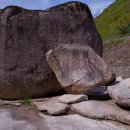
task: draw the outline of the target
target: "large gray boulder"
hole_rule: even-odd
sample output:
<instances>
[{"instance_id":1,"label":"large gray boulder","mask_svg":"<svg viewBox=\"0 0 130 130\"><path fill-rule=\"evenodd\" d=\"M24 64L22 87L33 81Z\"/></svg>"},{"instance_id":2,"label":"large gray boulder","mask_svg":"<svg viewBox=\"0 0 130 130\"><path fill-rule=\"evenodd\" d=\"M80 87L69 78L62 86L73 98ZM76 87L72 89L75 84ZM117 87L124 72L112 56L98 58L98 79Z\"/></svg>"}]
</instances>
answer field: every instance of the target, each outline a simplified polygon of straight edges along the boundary
<instances>
[{"instance_id":1,"label":"large gray boulder","mask_svg":"<svg viewBox=\"0 0 130 130\"><path fill-rule=\"evenodd\" d=\"M92 47L98 55L102 56L103 46L102 41L96 29L93 18L89 9L87 5L79 2L69 2L49 9L44 11L40 11L28 10L18 7L12 6L6 8L0 11L0 91L0 98L5 99L15 99L20 98L25 96L34 97L45 96L55 94L61 91L62 89L59 84L54 74L48 65L45 58L45 53L51 49L55 48L60 44L75 44L79 43L82 45L88 45Z\"/></svg>"},{"instance_id":2,"label":"large gray boulder","mask_svg":"<svg viewBox=\"0 0 130 130\"><path fill-rule=\"evenodd\" d=\"M69 93L77 94L84 93L85 93L93 89L94 88L102 86L107 84L115 80L115 76L114 74L104 61L103 61L101 57L96 54L89 46L73 45L67 45L64 44L60 45L56 48L49 51L46 55L46 56L48 63L56 75L57 78L62 87Z\"/></svg>"}]
</instances>

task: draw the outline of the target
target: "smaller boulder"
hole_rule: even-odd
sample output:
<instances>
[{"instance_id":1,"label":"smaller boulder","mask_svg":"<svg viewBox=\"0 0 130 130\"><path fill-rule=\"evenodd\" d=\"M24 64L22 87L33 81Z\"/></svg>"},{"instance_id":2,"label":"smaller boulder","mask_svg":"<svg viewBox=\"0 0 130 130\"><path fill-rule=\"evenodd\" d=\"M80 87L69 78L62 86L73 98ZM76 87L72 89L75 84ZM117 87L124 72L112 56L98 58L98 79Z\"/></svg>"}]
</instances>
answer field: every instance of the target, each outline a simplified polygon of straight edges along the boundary
<instances>
[{"instance_id":1,"label":"smaller boulder","mask_svg":"<svg viewBox=\"0 0 130 130\"><path fill-rule=\"evenodd\" d=\"M113 98L114 99L116 103L122 106L130 107L130 78L126 79L125 79L118 83L116 83L110 86L108 86L108 92L112 99Z\"/></svg>"},{"instance_id":2,"label":"smaller boulder","mask_svg":"<svg viewBox=\"0 0 130 130\"><path fill-rule=\"evenodd\" d=\"M88 99L87 95L76 95L70 94L66 94L64 95L59 97L59 102L68 104L72 103L76 103L88 100Z\"/></svg>"},{"instance_id":3,"label":"smaller boulder","mask_svg":"<svg viewBox=\"0 0 130 130\"><path fill-rule=\"evenodd\" d=\"M78 45L62 45L64 44L60 45L56 48L46 53L46 55L47 61L49 65L54 72L59 82L64 89L69 93L74 94L78 94L85 93L93 89L94 88L106 85L106 84L110 83L115 80L115 75L112 71L103 60L100 56L97 55L93 49L88 46Z\"/></svg>"}]
</instances>

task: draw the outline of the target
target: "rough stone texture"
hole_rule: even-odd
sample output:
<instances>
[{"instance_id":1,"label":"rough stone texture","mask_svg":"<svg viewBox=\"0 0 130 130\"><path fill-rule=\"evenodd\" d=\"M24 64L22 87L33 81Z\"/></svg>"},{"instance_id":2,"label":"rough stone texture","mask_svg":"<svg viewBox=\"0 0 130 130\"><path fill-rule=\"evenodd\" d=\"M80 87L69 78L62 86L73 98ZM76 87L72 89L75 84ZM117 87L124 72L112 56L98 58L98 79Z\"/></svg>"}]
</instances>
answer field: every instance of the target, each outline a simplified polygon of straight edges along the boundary
<instances>
[{"instance_id":1,"label":"rough stone texture","mask_svg":"<svg viewBox=\"0 0 130 130\"><path fill-rule=\"evenodd\" d=\"M13 117L11 113L3 110L0 110L0 130L38 130L36 126L31 124L31 123L24 120L18 120Z\"/></svg>"},{"instance_id":2,"label":"rough stone texture","mask_svg":"<svg viewBox=\"0 0 130 130\"><path fill-rule=\"evenodd\" d=\"M126 79L125 79L118 83L116 83L110 86L108 86L108 90L109 94L111 97L112 98L114 99L116 103L122 106L125 106L130 107L130 78Z\"/></svg>"},{"instance_id":3,"label":"rough stone texture","mask_svg":"<svg viewBox=\"0 0 130 130\"><path fill-rule=\"evenodd\" d=\"M124 110L117 106L114 102L108 101L96 101L92 100L94 101L85 101L80 103L74 104L72 105L71 110L76 113L81 115L84 116L95 119L105 119L118 121L126 124L130 125L130 112Z\"/></svg>"},{"instance_id":4,"label":"rough stone texture","mask_svg":"<svg viewBox=\"0 0 130 130\"><path fill-rule=\"evenodd\" d=\"M67 111L69 106L65 104L61 103L56 102L58 101L53 101L52 99L52 101L38 102L34 102L34 103L39 111L46 112L50 114L51 115L59 115L66 114Z\"/></svg>"},{"instance_id":5,"label":"rough stone texture","mask_svg":"<svg viewBox=\"0 0 130 130\"><path fill-rule=\"evenodd\" d=\"M36 111L35 107L31 106L32 107L25 107L23 106L19 107L15 106L11 107L9 105L5 106L7 105L2 106L1 104L0 109L0 130L130 130L130 126L118 122L107 120L96 120L81 116L77 114L70 114L59 116L52 116L44 114L40 112ZM45 99L38 99L40 102L40 100L45 101L49 100L49 101L53 99L54 100L58 99L57 98L56 96L55 98Z\"/></svg>"},{"instance_id":6,"label":"rough stone texture","mask_svg":"<svg viewBox=\"0 0 130 130\"><path fill-rule=\"evenodd\" d=\"M76 103L88 100L88 99L87 95L76 95L70 94L66 94L62 96L61 96L58 98L59 102L68 104L72 103Z\"/></svg>"},{"instance_id":7,"label":"rough stone texture","mask_svg":"<svg viewBox=\"0 0 130 130\"><path fill-rule=\"evenodd\" d=\"M115 76L113 72L111 70L101 58L101 57L96 54L89 46L73 45L67 45L64 44L60 45L56 48L46 53L46 56L48 63L54 72L59 82L64 89L69 93L77 94L84 93L85 93L96 87L99 87L107 84L115 80Z\"/></svg>"},{"instance_id":8,"label":"rough stone texture","mask_svg":"<svg viewBox=\"0 0 130 130\"><path fill-rule=\"evenodd\" d=\"M53 116L47 116L42 114L41 116L43 117L46 123L46 126L49 128L46 130L129 130L130 128L130 126L125 125L120 123L111 122L103 121L99 121L87 118L81 116L76 114L64 116L55 117Z\"/></svg>"},{"instance_id":9,"label":"rough stone texture","mask_svg":"<svg viewBox=\"0 0 130 130\"><path fill-rule=\"evenodd\" d=\"M49 9L44 11L39 11L27 10L19 7L11 6L4 9L0 11L0 90L1 88L0 94L0 98L5 99L15 99L20 98L24 96L35 97L50 95L60 91L61 88L56 79L54 74L50 68L47 64L44 54L51 49L56 47L60 44L74 44L79 43L83 45L89 45L102 57L103 46L102 41L96 29L93 18L89 9L85 4L78 2L69 2Z\"/></svg>"},{"instance_id":10,"label":"rough stone texture","mask_svg":"<svg viewBox=\"0 0 130 130\"><path fill-rule=\"evenodd\" d=\"M26 120L27 113L25 116L24 114L26 113L22 113L24 116L24 118L23 119L19 119L19 117L21 113L20 112L18 116L18 113L15 119L14 114L15 113L9 111L1 110L0 113L0 130L130 130L130 126L125 125L121 123L116 122L104 121L99 121L95 120L80 116L80 115L75 114L71 115L59 116L53 116L45 115L41 113L38 115L41 117L36 117L38 118L34 120L34 119L32 120L32 117L28 117ZM32 121L31 122L30 119L31 118ZM28 120L29 120L29 121L25 121Z\"/></svg>"}]
</instances>

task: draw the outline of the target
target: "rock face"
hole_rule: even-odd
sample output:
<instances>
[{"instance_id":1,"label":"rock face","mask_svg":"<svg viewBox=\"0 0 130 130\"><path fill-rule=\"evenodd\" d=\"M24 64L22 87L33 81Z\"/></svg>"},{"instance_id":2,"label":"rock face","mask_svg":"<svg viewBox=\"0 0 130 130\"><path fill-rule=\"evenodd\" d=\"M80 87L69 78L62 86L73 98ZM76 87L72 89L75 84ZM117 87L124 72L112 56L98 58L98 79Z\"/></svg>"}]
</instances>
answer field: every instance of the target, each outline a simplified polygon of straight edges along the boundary
<instances>
[{"instance_id":1,"label":"rock face","mask_svg":"<svg viewBox=\"0 0 130 130\"><path fill-rule=\"evenodd\" d=\"M101 57L96 54L89 46L73 45L67 45L63 44L61 45L60 45L56 48L49 51L46 55L46 56L48 63L56 75L57 78L62 87L69 93L77 94L81 93L85 93L96 87L99 87L107 84L115 80L115 76L112 72L111 70L101 58Z\"/></svg>"},{"instance_id":2,"label":"rock face","mask_svg":"<svg viewBox=\"0 0 130 130\"><path fill-rule=\"evenodd\" d=\"M119 107L112 101L100 102L102 101L91 100L93 101L85 101L80 103L74 104L72 105L71 110L74 112L83 116L95 119L102 119L113 120L117 121L130 125L130 112L123 110Z\"/></svg>"},{"instance_id":3,"label":"rock face","mask_svg":"<svg viewBox=\"0 0 130 130\"><path fill-rule=\"evenodd\" d=\"M11 6L4 9L0 12L0 90L1 88L0 94L0 98L5 99L15 99L20 98L24 96L35 97L44 96L57 93L62 90L54 74L50 68L47 64L45 57L45 53L51 49L55 48L60 44L74 44L79 43L82 45L89 45L94 49L96 53L102 56L103 46L102 41L96 29L91 13L89 9L85 4L78 2L69 2L49 9L44 11L36 11L28 10L18 7Z\"/></svg>"},{"instance_id":4,"label":"rock face","mask_svg":"<svg viewBox=\"0 0 130 130\"><path fill-rule=\"evenodd\" d=\"M118 83L113 84L112 86L108 86L108 90L109 94L111 97L112 98L114 99L116 103L122 106L130 107L130 78L126 79L125 79L121 81Z\"/></svg>"}]
</instances>

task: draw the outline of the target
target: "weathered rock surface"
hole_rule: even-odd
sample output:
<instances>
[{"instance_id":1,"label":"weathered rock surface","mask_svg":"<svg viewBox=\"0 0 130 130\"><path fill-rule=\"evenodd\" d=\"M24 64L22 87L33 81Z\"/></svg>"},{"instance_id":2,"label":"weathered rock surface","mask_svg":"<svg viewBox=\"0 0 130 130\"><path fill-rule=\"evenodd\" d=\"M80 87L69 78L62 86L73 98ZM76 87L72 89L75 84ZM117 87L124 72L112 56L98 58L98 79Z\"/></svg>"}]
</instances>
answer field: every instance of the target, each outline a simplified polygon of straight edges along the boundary
<instances>
[{"instance_id":1,"label":"weathered rock surface","mask_svg":"<svg viewBox=\"0 0 130 130\"><path fill-rule=\"evenodd\" d=\"M112 98L114 99L117 104L124 106L130 107L130 78L126 79L125 79L118 83L116 83L110 86L108 86L108 90L109 94L111 97Z\"/></svg>"},{"instance_id":2,"label":"weathered rock surface","mask_svg":"<svg viewBox=\"0 0 130 130\"><path fill-rule=\"evenodd\" d=\"M14 118L10 112L4 110L0 110L0 130L38 130L36 126L31 124L31 123L24 120L19 120Z\"/></svg>"},{"instance_id":3,"label":"weathered rock surface","mask_svg":"<svg viewBox=\"0 0 130 130\"><path fill-rule=\"evenodd\" d=\"M5 99L15 99L20 98L24 96L35 97L50 95L54 94L61 91L62 89L58 83L54 74L48 65L45 58L45 53L51 49L56 47L60 44L74 44L79 43L83 45L89 45L94 49L96 53L102 56L103 46L102 41L96 29L91 13L89 9L85 4L78 2L69 2L49 9L44 11L39 11L27 10L19 7L11 6L4 9L0 12L0 90L1 88L0 94L0 98Z\"/></svg>"},{"instance_id":4,"label":"weathered rock surface","mask_svg":"<svg viewBox=\"0 0 130 130\"><path fill-rule=\"evenodd\" d=\"M64 44L60 45L56 48L46 53L46 56L48 63L56 75L57 78L62 87L69 93L77 94L84 93L85 93L93 89L93 88L102 86L107 84L115 80L115 76L111 70L101 58L101 57L96 54L89 46L71 45L67 45Z\"/></svg>"},{"instance_id":5,"label":"weathered rock surface","mask_svg":"<svg viewBox=\"0 0 130 130\"><path fill-rule=\"evenodd\" d=\"M46 126L49 128L46 130L129 130L130 128L130 126L125 125L120 123L109 122L105 121L99 121L87 118L81 116L76 114L64 116L60 116L58 117L43 115L44 114L40 115L43 117L46 123Z\"/></svg>"},{"instance_id":6,"label":"weathered rock surface","mask_svg":"<svg viewBox=\"0 0 130 130\"><path fill-rule=\"evenodd\" d=\"M51 115L59 115L66 114L67 111L69 106L65 104L61 103L58 103L58 102L54 100L49 100L51 101L47 101L43 102L45 101L41 102L34 102L34 103L39 111L46 112Z\"/></svg>"},{"instance_id":7,"label":"weathered rock surface","mask_svg":"<svg viewBox=\"0 0 130 130\"><path fill-rule=\"evenodd\" d=\"M95 119L105 119L118 121L126 124L130 125L130 112L124 110L117 106L114 102L108 101L103 101L105 102L100 101L96 101L92 100L93 101L89 100L91 101L85 101L80 103L74 104L72 105L71 110L74 112L83 116Z\"/></svg>"},{"instance_id":8,"label":"weathered rock surface","mask_svg":"<svg viewBox=\"0 0 130 130\"><path fill-rule=\"evenodd\" d=\"M59 102L68 104L73 103L78 103L79 102L88 100L88 99L87 95L82 95L84 94L80 95L82 94L78 95L68 94L63 94L65 95L61 96L58 98Z\"/></svg>"},{"instance_id":9,"label":"weathered rock surface","mask_svg":"<svg viewBox=\"0 0 130 130\"><path fill-rule=\"evenodd\" d=\"M125 125L117 122L103 121L99 121L91 119L84 117L81 116L76 114L63 116L53 116L45 115L41 113L40 114L39 113L40 117L39 116L32 120L32 117L25 117L29 114L24 115L24 114L26 113L18 113L16 117L15 112L10 112L6 110L6 111L1 109L0 112L0 130L129 130L130 128L130 126ZM20 115L23 115L25 116L22 120ZM19 117L20 116L20 119Z\"/></svg>"},{"instance_id":10,"label":"weathered rock surface","mask_svg":"<svg viewBox=\"0 0 130 130\"><path fill-rule=\"evenodd\" d=\"M37 110L34 106L30 106L26 107L24 106L6 105L1 105L0 108L0 130L130 130L130 126L120 123L116 121L106 120L102 120L92 119L85 116L85 117L82 116L77 114L67 113L67 115L53 116L48 115L45 113L37 111ZM32 102L51 102L53 103L58 101L58 97L55 97L51 98L47 98L32 100ZM99 111L97 106L99 105L100 105L100 103L97 105L96 103L96 106L94 110ZM12 100L11 103L7 102L9 103L7 104L12 104ZM110 108L109 106L108 111L110 111L109 108ZM120 113L119 116L118 118L120 118Z\"/></svg>"}]
</instances>

